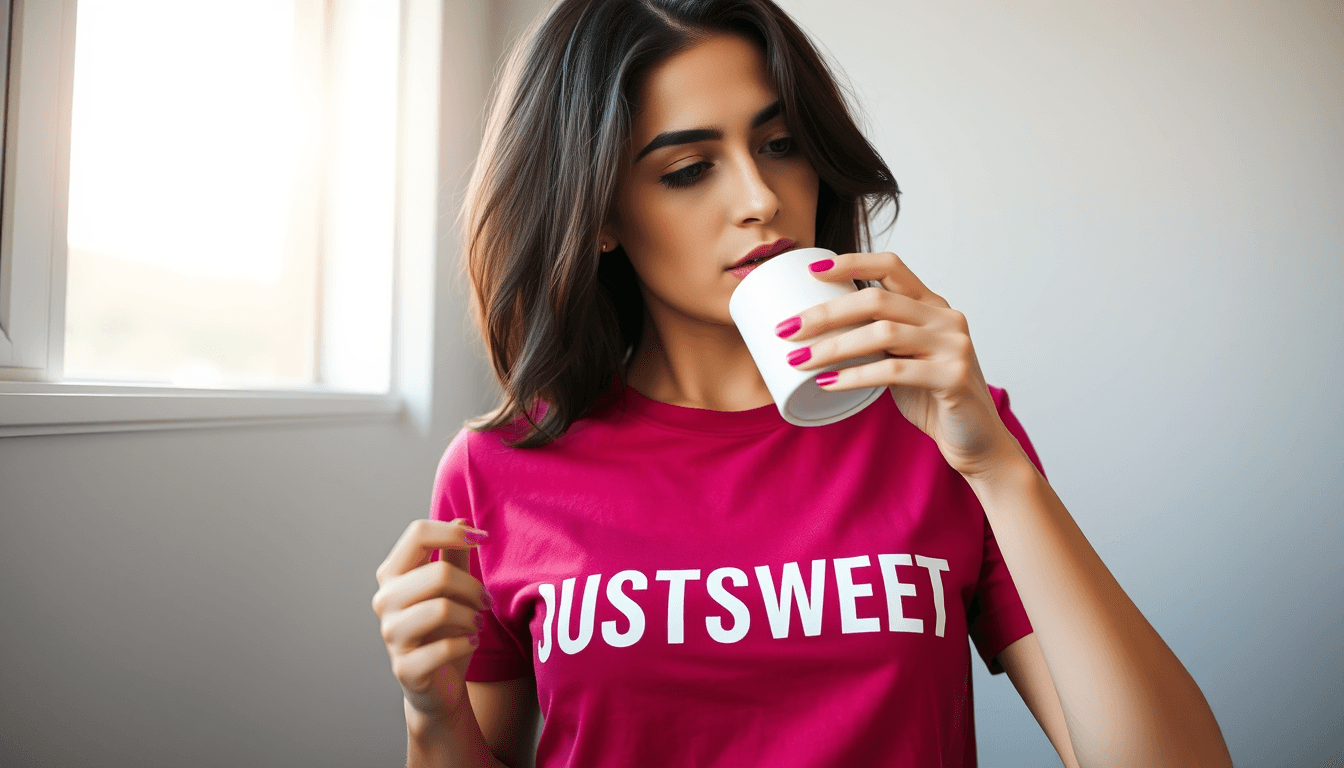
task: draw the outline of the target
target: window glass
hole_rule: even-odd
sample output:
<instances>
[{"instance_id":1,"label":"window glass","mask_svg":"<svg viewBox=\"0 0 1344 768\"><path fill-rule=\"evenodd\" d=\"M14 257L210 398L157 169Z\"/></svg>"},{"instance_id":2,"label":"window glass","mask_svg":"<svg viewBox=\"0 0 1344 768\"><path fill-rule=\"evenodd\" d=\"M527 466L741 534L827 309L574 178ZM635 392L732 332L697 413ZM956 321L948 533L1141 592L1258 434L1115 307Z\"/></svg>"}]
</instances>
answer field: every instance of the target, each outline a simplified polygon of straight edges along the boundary
<instances>
[{"instance_id":1,"label":"window glass","mask_svg":"<svg viewBox=\"0 0 1344 768\"><path fill-rule=\"evenodd\" d=\"M330 3L226 0L80 0L77 13L71 139L64 371L65 379L169 383L187 386L306 386L331 383L322 358L359 360L359 371L338 376L340 388L379 392L387 388L390 349L392 218L395 146L396 3L355 3L367 19L329 19ZM342 350L325 350L324 327L337 328Z\"/></svg>"}]
</instances>

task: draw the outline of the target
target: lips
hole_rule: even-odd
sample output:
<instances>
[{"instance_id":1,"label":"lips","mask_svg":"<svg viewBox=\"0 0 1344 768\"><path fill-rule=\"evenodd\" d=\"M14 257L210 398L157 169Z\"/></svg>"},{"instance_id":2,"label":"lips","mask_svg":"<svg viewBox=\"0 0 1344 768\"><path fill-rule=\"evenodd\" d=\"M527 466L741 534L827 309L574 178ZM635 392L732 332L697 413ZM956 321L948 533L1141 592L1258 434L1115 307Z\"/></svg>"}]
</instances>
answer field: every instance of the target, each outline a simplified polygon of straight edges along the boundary
<instances>
[{"instance_id":1,"label":"lips","mask_svg":"<svg viewBox=\"0 0 1344 768\"><path fill-rule=\"evenodd\" d=\"M771 243L764 244L754 249L727 270L736 272L750 262L759 259L763 261L795 246L795 242L788 238L781 238Z\"/></svg>"},{"instance_id":2,"label":"lips","mask_svg":"<svg viewBox=\"0 0 1344 768\"><path fill-rule=\"evenodd\" d=\"M740 280L746 277L749 273L768 261L768 258L761 261L753 261L738 267L730 268L729 272Z\"/></svg>"}]
</instances>

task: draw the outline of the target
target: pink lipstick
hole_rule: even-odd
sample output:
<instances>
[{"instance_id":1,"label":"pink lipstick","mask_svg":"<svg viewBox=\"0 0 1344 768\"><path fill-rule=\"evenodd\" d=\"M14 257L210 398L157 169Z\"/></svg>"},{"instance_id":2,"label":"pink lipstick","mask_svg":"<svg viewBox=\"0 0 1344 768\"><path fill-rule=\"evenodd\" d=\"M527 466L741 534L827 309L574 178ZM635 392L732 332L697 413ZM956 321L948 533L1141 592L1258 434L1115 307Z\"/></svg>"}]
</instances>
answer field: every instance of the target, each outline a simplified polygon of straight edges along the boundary
<instances>
[{"instance_id":1,"label":"pink lipstick","mask_svg":"<svg viewBox=\"0 0 1344 768\"><path fill-rule=\"evenodd\" d=\"M795 247L795 242L788 238L781 238L773 242L759 245L726 270L739 278L743 278L757 266L772 257Z\"/></svg>"}]
</instances>

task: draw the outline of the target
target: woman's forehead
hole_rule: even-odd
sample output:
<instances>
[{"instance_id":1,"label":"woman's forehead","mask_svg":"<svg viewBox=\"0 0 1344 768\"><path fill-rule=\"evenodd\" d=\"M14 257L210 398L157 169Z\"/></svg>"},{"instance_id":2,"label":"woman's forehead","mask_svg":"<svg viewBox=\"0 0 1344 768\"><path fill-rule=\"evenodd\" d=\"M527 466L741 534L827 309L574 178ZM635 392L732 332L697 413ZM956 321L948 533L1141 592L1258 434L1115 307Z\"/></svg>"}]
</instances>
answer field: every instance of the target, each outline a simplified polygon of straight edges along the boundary
<instances>
[{"instance_id":1,"label":"woman's forehead","mask_svg":"<svg viewBox=\"0 0 1344 768\"><path fill-rule=\"evenodd\" d=\"M747 128L755 115L778 97L769 81L763 56L755 44L743 37L723 34L713 36L671 57L651 70L640 88L639 108L632 125L632 143L637 151L661 132L701 128L717 128L726 132L733 132Z\"/></svg>"}]
</instances>

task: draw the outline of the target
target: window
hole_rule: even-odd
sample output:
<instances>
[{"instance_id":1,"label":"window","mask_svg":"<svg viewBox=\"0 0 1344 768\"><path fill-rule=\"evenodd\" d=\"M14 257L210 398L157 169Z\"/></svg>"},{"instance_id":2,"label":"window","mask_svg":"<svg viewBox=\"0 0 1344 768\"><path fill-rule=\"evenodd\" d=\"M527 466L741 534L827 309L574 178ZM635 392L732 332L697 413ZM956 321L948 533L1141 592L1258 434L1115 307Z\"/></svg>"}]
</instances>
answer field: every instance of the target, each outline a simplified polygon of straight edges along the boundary
<instances>
[{"instance_id":1,"label":"window","mask_svg":"<svg viewBox=\"0 0 1344 768\"><path fill-rule=\"evenodd\" d=\"M432 282L435 210L439 8L432 0L191 0L9 0L8 59L0 263L0 436L398 413L406 393L408 361L395 354L398 328L431 319L418 295L404 312L404 292Z\"/></svg>"}]
</instances>

